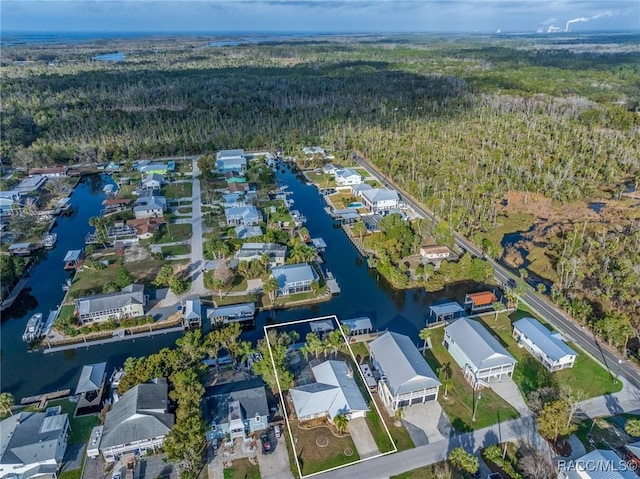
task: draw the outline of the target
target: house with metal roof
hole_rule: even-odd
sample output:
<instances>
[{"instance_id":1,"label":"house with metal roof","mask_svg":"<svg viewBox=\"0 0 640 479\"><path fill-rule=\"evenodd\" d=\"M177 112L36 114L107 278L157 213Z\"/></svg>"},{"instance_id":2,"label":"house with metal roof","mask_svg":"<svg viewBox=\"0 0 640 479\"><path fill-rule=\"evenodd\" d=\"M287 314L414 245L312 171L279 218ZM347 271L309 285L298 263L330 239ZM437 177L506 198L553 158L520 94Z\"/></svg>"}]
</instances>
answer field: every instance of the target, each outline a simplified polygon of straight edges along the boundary
<instances>
[{"instance_id":1,"label":"house with metal roof","mask_svg":"<svg viewBox=\"0 0 640 479\"><path fill-rule=\"evenodd\" d=\"M43 175L34 175L24 179L17 185L12 189L20 193L26 194L34 192L40 190L47 180L47 177Z\"/></svg>"},{"instance_id":2,"label":"house with metal roof","mask_svg":"<svg viewBox=\"0 0 640 479\"><path fill-rule=\"evenodd\" d=\"M335 329L335 324L333 320L329 318L324 318L326 319L321 319L309 322L309 326L312 332L319 333L320 337L325 334Z\"/></svg>"},{"instance_id":3,"label":"house with metal roof","mask_svg":"<svg viewBox=\"0 0 640 479\"><path fill-rule=\"evenodd\" d=\"M469 312L474 314L489 311L493 311L496 303L498 303L498 299L493 291L482 291L480 292L465 294L465 306Z\"/></svg>"},{"instance_id":4,"label":"house with metal roof","mask_svg":"<svg viewBox=\"0 0 640 479\"><path fill-rule=\"evenodd\" d=\"M167 210L167 202L165 197L161 196L148 196L144 197L140 197L135 201L133 209L134 215L136 219L152 217L162 217Z\"/></svg>"},{"instance_id":5,"label":"house with metal roof","mask_svg":"<svg viewBox=\"0 0 640 479\"><path fill-rule=\"evenodd\" d=\"M137 190L150 190L159 192L164 182L165 181L161 174L153 173L148 175L144 178L137 188Z\"/></svg>"},{"instance_id":6,"label":"house with metal roof","mask_svg":"<svg viewBox=\"0 0 640 479\"><path fill-rule=\"evenodd\" d=\"M150 175L154 174L161 175L166 175L168 171L167 165L160 163L153 163L140 167L140 172L145 175Z\"/></svg>"},{"instance_id":7,"label":"house with metal roof","mask_svg":"<svg viewBox=\"0 0 640 479\"><path fill-rule=\"evenodd\" d=\"M236 235L237 239L245 239L259 237L263 236L263 232L260 226L253 226L239 225L234 228Z\"/></svg>"},{"instance_id":8,"label":"house with metal roof","mask_svg":"<svg viewBox=\"0 0 640 479\"><path fill-rule=\"evenodd\" d=\"M380 375L380 380L378 386L378 393L387 407L392 411L415 404L437 400L439 388L441 384L436 375L408 336L388 331L380 336L369 344L371 359L373 365Z\"/></svg>"},{"instance_id":9,"label":"house with metal roof","mask_svg":"<svg viewBox=\"0 0 640 479\"><path fill-rule=\"evenodd\" d=\"M0 477L10 479L18 479L36 477L56 477L66 451L69 432L69 422L67 414L59 414L60 407L48 408L45 412L21 412L6 418L0 422Z\"/></svg>"},{"instance_id":10,"label":"house with metal roof","mask_svg":"<svg viewBox=\"0 0 640 479\"><path fill-rule=\"evenodd\" d=\"M168 412L169 399L167 380L161 378L149 383L140 384L125 392L106 415L102 431L99 449L106 462L113 462L123 455L134 452L143 455L150 451L154 452L162 446L165 436L174 424L174 415Z\"/></svg>"},{"instance_id":11,"label":"house with metal roof","mask_svg":"<svg viewBox=\"0 0 640 479\"><path fill-rule=\"evenodd\" d=\"M75 303L78 320L82 323L107 321L111 319L118 321L124 319L142 316L145 314L144 309L146 302L146 297L144 294L144 286L139 284L131 284L121 289L120 292L90 296L76 299Z\"/></svg>"},{"instance_id":12,"label":"house with metal roof","mask_svg":"<svg viewBox=\"0 0 640 479\"><path fill-rule=\"evenodd\" d=\"M212 308L208 308L206 313L207 317L211 322L212 326L216 326L222 324L252 320L254 319L256 309L254 302L250 302L246 303L243 303Z\"/></svg>"},{"instance_id":13,"label":"house with metal roof","mask_svg":"<svg viewBox=\"0 0 640 479\"><path fill-rule=\"evenodd\" d=\"M345 361L326 360L310 368L316 381L289 389L289 393L294 406L294 410L299 421L306 421L316 418L327 417L330 421L340 414L344 414L349 420L366 416L366 412L370 410L353 377L353 372Z\"/></svg>"},{"instance_id":14,"label":"house with metal roof","mask_svg":"<svg viewBox=\"0 0 640 479\"><path fill-rule=\"evenodd\" d=\"M311 284L319 279L318 275L313 267L306 263L298 263L272 268L271 274L278 282L279 294L285 296L293 294L311 291Z\"/></svg>"},{"instance_id":15,"label":"house with metal roof","mask_svg":"<svg viewBox=\"0 0 640 479\"><path fill-rule=\"evenodd\" d=\"M225 208L224 211L227 225L256 225L262 222L263 218L261 214L254 205L247 206Z\"/></svg>"},{"instance_id":16,"label":"house with metal roof","mask_svg":"<svg viewBox=\"0 0 640 479\"><path fill-rule=\"evenodd\" d=\"M20 213L24 205L24 198L23 194L18 192L14 190L0 192L0 216L9 216Z\"/></svg>"},{"instance_id":17,"label":"house with metal roof","mask_svg":"<svg viewBox=\"0 0 640 479\"><path fill-rule=\"evenodd\" d=\"M536 319L529 317L525 317L513 323L513 336L520 347L524 347L530 353L539 361L551 372L573 367L577 353L564 343L558 334L553 332L548 329Z\"/></svg>"},{"instance_id":18,"label":"house with metal roof","mask_svg":"<svg viewBox=\"0 0 640 479\"><path fill-rule=\"evenodd\" d=\"M27 171L29 176L38 175L42 175L48 177L65 177L68 175L69 167L62 165L63 166L45 167L35 168L31 168Z\"/></svg>"},{"instance_id":19,"label":"house with metal roof","mask_svg":"<svg viewBox=\"0 0 640 479\"><path fill-rule=\"evenodd\" d=\"M458 303L452 300L443 300L429 306L429 317L426 323L435 323L445 321L450 321L464 316L465 312L464 308Z\"/></svg>"},{"instance_id":20,"label":"house with metal roof","mask_svg":"<svg viewBox=\"0 0 640 479\"><path fill-rule=\"evenodd\" d=\"M243 193L235 192L237 193L230 193L222 195L221 202L225 208L232 207L238 207L245 206L245 201L243 197Z\"/></svg>"},{"instance_id":21,"label":"house with metal roof","mask_svg":"<svg viewBox=\"0 0 640 479\"><path fill-rule=\"evenodd\" d=\"M426 245L420 247L420 255L424 262L431 263L438 263L444 260L448 260L452 254L452 252L448 246L444 245L440 246L436 245Z\"/></svg>"},{"instance_id":22,"label":"house with metal roof","mask_svg":"<svg viewBox=\"0 0 640 479\"><path fill-rule=\"evenodd\" d=\"M335 180L338 185L345 186L361 184L364 181L362 176L354 170L350 168L344 168L346 169L338 170L335 174Z\"/></svg>"},{"instance_id":23,"label":"house with metal roof","mask_svg":"<svg viewBox=\"0 0 640 479\"><path fill-rule=\"evenodd\" d=\"M185 300L183 311L183 318L186 323L189 327L196 326L201 326L202 318L202 308L201 303L199 298Z\"/></svg>"},{"instance_id":24,"label":"house with metal roof","mask_svg":"<svg viewBox=\"0 0 640 479\"><path fill-rule=\"evenodd\" d=\"M476 321L463 317L454 321L445 328L443 344L462 370L465 377L475 388L487 386L490 381L496 379L500 381L503 377L511 377L517 362L490 332Z\"/></svg>"},{"instance_id":25,"label":"house with metal roof","mask_svg":"<svg viewBox=\"0 0 640 479\"><path fill-rule=\"evenodd\" d=\"M326 152L323 147L316 146L312 146L314 147L306 147L302 148L303 153L308 156L312 156L316 154L322 155L323 157L326 156Z\"/></svg>"},{"instance_id":26,"label":"house with metal roof","mask_svg":"<svg viewBox=\"0 0 640 479\"><path fill-rule=\"evenodd\" d=\"M364 206L374 213L380 213L387 212L392 209L398 208L400 201L398 193L394 190L390 190L382 188L376 188L362 191L360 197Z\"/></svg>"},{"instance_id":27,"label":"house with metal roof","mask_svg":"<svg viewBox=\"0 0 640 479\"><path fill-rule=\"evenodd\" d=\"M353 195L357 197L361 196L362 192L366 190L370 190L374 188L370 185L366 183L359 183L351 186L351 190Z\"/></svg>"},{"instance_id":28,"label":"house with metal roof","mask_svg":"<svg viewBox=\"0 0 640 479\"><path fill-rule=\"evenodd\" d=\"M596 449L575 460L565 461L563 466L559 468L558 479L637 479L638 477L627 461L619 456L615 451L610 450Z\"/></svg>"},{"instance_id":29,"label":"house with metal roof","mask_svg":"<svg viewBox=\"0 0 640 479\"><path fill-rule=\"evenodd\" d=\"M80 395L76 409L76 416L98 412L102 407L102 400L104 389L106 382L106 362L102 362L83 366L77 386L75 394Z\"/></svg>"},{"instance_id":30,"label":"house with metal roof","mask_svg":"<svg viewBox=\"0 0 640 479\"><path fill-rule=\"evenodd\" d=\"M259 431L266 430L268 426L269 410L265 387L261 379L255 378L250 380L231 382L206 388L201 402L205 420L209 427L206 435L208 442L223 438L228 434L231 440L238 438L244 439L250 435Z\"/></svg>"},{"instance_id":31,"label":"house with metal roof","mask_svg":"<svg viewBox=\"0 0 640 479\"><path fill-rule=\"evenodd\" d=\"M373 329L373 326L370 318L366 317L359 317L350 319L343 320L340 322L349 328L349 335L352 336L371 333Z\"/></svg>"},{"instance_id":32,"label":"house with metal roof","mask_svg":"<svg viewBox=\"0 0 640 479\"><path fill-rule=\"evenodd\" d=\"M239 172L246 171L247 167L247 160L243 149L235 149L233 150L221 150L216 155L216 167L220 173L224 173L230 171L237 171Z\"/></svg>"},{"instance_id":33,"label":"house with metal roof","mask_svg":"<svg viewBox=\"0 0 640 479\"><path fill-rule=\"evenodd\" d=\"M268 256L270 267L284 266L287 249L285 245L274 243L253 243L249 242L243 244L240 250L236 252L235 256L240 262L247 261L261 260L264 255Z\"/></svg>"}]
</instances>

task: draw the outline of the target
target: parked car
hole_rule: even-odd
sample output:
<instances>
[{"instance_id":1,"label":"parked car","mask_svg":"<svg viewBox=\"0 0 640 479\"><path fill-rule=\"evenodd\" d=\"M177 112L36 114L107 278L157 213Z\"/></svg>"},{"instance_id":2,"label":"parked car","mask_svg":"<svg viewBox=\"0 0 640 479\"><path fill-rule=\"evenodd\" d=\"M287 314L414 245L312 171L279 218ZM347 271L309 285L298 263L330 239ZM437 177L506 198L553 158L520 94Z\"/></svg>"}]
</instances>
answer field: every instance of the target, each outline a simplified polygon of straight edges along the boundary
<instances>
[{"instance_id":1,"label":"parked car","mask_svg":"<svg viewBox=\"0 0 640 479\"><path fill-rule=\"evenodd\" d=\"M272 452L273 450L271 442L267 433L263 433L260 437L260 438L262 445L262 450L263 454L267 454Z\"/></svg>"},{"instance_id":2,"label":"parked car","mask_svg":"<svg viewBox=\"0 0 640 479\"><path fill-rule=\"evenodd\" d=\"M502 479L502 477L500 473L496 472L494 473L492 473L487 476L487 479Z\"/></svg>"},{"instance_id":3,"label":"parked car","mask_svg":"<svg viewBox=\"0 0 640 479\"><path fill-rule=\"evenodd\" d=\"M111 477L113 478L111 479L120 479L122 478L121 471L117 471L113 473Z\"/></svg>"}]
</instances>

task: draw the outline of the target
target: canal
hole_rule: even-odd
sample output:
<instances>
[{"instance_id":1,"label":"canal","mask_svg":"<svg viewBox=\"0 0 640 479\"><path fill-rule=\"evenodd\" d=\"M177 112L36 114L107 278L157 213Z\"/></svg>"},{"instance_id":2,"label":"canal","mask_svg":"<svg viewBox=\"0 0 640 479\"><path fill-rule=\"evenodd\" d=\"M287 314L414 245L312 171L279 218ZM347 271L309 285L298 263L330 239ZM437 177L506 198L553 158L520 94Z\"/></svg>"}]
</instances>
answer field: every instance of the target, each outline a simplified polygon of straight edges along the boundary
<instances>
[{"instance_id":1,"label":"canal","mask_svg":"<svg viewBox=\"0 0 640 479\"><path fill-rule=\"evenodd\" d=\"M14 306L3 316L1 336L2 358L1 371L2 391L12 392L19 403L19 397L66 388L75 388L83 364L108 361L108 371L122 365L126 357L148 355L174 343L179 334L170 334L50 354L27 351L27 347L20 339L28 318L36 311L46 314L59 304L63 296L61 285L69 275L62 269L62 260L67 250L83 247L85 234L90 230L87 219L98 214L103 198L102 188L110 179L104 176L93 176L82 179L71 198L75 211L73 217L60 217L54 231L58 233L58 245L34 268L28 291L24 291ZM424 327L428 312L428 305L441 298L454 298L461 301L465 292L473 288L473 284L457 284L437 293L427 293L422 289L398 291L391 288L368 267L342 230L335 227L333 219L324 211L325 203L315 187L306 185L286 166L276 176L288 186L295 206L308 220L306 225L312 237L322 237L328 246L324 257L327 269L333 273L341 288L341 294L327 302L304 307L259 314L256 320L256 329L245 333L246 338L254 341L263 336L262 325L304 319L316 316L336 314L340 319L369 316L376 330L391 330L409 335L418 343L418 331Z\"/></svg>"}]
</instances>

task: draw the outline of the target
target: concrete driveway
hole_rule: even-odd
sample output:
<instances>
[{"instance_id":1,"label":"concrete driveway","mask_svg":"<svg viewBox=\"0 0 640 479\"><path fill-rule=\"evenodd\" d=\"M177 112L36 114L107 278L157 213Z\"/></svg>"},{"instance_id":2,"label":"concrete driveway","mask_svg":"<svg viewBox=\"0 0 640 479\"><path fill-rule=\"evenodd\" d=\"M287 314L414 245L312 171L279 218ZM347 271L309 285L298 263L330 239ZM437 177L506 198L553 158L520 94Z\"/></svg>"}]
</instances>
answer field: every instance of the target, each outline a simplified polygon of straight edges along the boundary
<instances>
[{"instance_id":1,"label":"concrete driveway","mask_svg":"<svg viewBox=\"0 0 640 479\"><path fill-rule=\"evenodd\" d=\"M526 404L518 387L511 378L503 378L501 382L493 381L489 383L492 390L495 392L519 412L523 416L531 414L531 412L527 404Z\"/></svg>"},{"instance_id":2,"label":"concrete driveway","mask_svg":"<svg viewBox=\"0 0 640 479\"><path fill-rule=\"evenodd\" d=\"M348 421L347 426L349 432L361 459L371 457L379 454L380 452L366 422L365 418L357 418ZM370 411L369 413L375 413L375 411Z\"/></svg>"},{"instance_id":3,"label":"concrete driveway","mask_svg":"<svg viewBox=\"0 0 640 479\"><path fill-rule=\"evenodd\" d=\"M451 426L448 418L437 401L430 401L425 403L412 405L404 409L405 417L404 415L403 422L416 446L424 445L442 440L449 436Z\"/></svg>"},{"instance_id":4,"label":"concrete driveway","mask_svg":"<svg viewBox=\"0 0 640 479\"><path fill-rule=\"evenodd\" d=\"M274 434L270 433L270 440L274 448L272 454L258 454L258 463L261 477L265 479L282 479L295 479L290 469L289 458L284 436L278 439L274 438ZM283 434L287 433L285 430Z\"/></svg>"}]
</instances>

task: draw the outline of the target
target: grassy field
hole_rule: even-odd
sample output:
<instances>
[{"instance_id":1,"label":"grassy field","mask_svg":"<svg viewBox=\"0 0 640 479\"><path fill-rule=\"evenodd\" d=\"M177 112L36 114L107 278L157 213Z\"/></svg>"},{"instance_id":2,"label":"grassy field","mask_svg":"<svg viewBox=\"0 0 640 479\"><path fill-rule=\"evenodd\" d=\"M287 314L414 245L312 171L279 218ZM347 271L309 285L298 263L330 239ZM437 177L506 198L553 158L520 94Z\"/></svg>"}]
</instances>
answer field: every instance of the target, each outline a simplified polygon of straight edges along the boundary
<instances>
[{"instance_id":1,"label":"grassy field","mask_svg":"<svg viewBox=\"0 0 640 479\"><path fill-rule=\"evenodd\" d=\"M532 215L525 213L512 213L508 214L500 214L497 219L498 226L490 229L486 232L482 234L482 237L490 241L496 251L502 251L500 246L504 235L518 231L527 231L534 223L536 218Z\"/></svg>"},{"instance_id":2,"label":"grassy field","mask_svg":"<svg viewBox=\"0 0 640 479\"><path fill-rule=\"evenodd\" d=\"M551 373L529 353L523 348L519 348L512 336L512 323L523 317L533 315L525 310L519 310L509 315L505 313L498 315L497 321L494 315L487 315L480 319L481 323L498 336L501 342L518 362L514 372L513 379L525 397L531 392L545 386L566 385L575 390L581 390L590 398L620 391L622 387L621 383L615 384L608 372L586 354L580 351L575 345L568 342L568 346L575 350L578 354L573 368Z\"/></svg>"},{"instance_id":3,"label":"grassy field","mask_svg":"<svg viewBox=\"0 0 640 479\"><path fill-rule=\"evenodd\" d=\"M458 366L442 344L445 328L433 329L431 335L432 349L426 351L425 356L432 369L437 372L443 364L449 363L453 374L449 383L447 398L444 397L444 388L441 387L438 400L446 413L455 429L461 432L484 428L502 421L513 419L519 416L518 412L492 390L488 388L482 389L482 401L478 405L476 412L476 422L472 421L474 402L474 397L471 385L467 382Z\"/></svg>"},{"instance_id":4,"label":"grassy field","mask_svg":"<svg viewBox=\"0 0 640 479\"><path fill-rule=\"evenodd\" d=\"M169 199L174 198L184 198L192 196L192 183L176 183L168 185L164 185L161 190L161 195Z\"/></svg>"},{"instance_id":5,"label":"grassy field","mask_svg":"<svg viewBox=\"0 0 640 479\"><path fill-rule=\"evenodd\" d=\"M323 189L328 188L334 188L338 186L334 178L334 174L329 174L321 173L319 174L312 171L308 171L307 175L309 179Z\"/></svg>"},{"instance_id":6,"label":"grassy field","mask_svg":"<svg viewBox=\"0 0 640 479\"><path fill-rule=\"evenodd\" d=\"M192 225L187 223L188 224L174 224L168 225L161 230L161 235L158 239L154 239L154 244L161 244L173 242L182 241L190 238L192 231Z\"/></svg>"},{"instance_id":7,"label":"grassy field","mask_svg":"<svg viewBox=\"0 0 640 479\"><path fill-rule=\"evenodd\" d=\"M83 469L80 468L63 472L58 475L58 479L81 479L82 475L82 470Z\"/></svg>"},{"instance_id":8,"label":"grassy field","mask_svg":"<svg viewBox=\"0 0 640 479\"><path fill-rule=\"evenodd\" d=\"M278 306L285 305L292 302L302 301L319 297L323 295L327 288L325 285L319 287L318 291L315 293L311 291L307 292L293 294L286 296L280 296L276 298L274 304ZM268 296L269 295L265 295L264 300L267 305L271 304L271 302Z\"/></svg>"},{"instance_id":9,"label":"grassy field","mask_svg":"<svg viewBox=\"0 0 640 479\"><path fill-rule=\"evenodd\" d=\"M182 214L191 214L192 212L192 207L190 206L182 206L178 208L178 212Z\"/></svg>"},{"instance_id":10,"label":"grassy field","mask_svg":"<svg viewBox=\"0 0 640 479\"><path fill-rule=\"evenodd\" d=\"M125 266L137 282L148 283L152 282L155 278L159 269L165 262L162 260L152 257L143 260L129 263ZM180 260L182 261L171 261L172 265L180 264L184 261L184 264L188 264L190 260Z\"/></svg>"},{"instance_id":11,"label":"grassy field","mask_svg":"<svg viewBox=\"0 0 640 479\"><path fill-rule=\"evenodd\" d=\"M381 412L381 416L387 427L398 451L401 451L414 448L415 446L408 432L404 426L394 426L395 420L389 416L384 405L378 396L374 393L374 399ZM379 420L377 415L369 413L365 419L380 451L384 452L389 449L383 447L388 441L388 437L381 424L375 424Z\"/></svg>"},{"instance_id":12,"label":"grassy field","mask_svg":"<svg viewBox=\"0 0 640 479\"><path fill-rule=\"evenodd\" d=\"M190 253L191 249L189 245L172 245L170 246L165 246L160 249L164 255L184 255Z\"/></svg>"},{"instance_id":13,"label":"grassy field","mask_svg":"<svg viewBox=\"0 0 640 479\"><path fill-rule=\"evenodd\" d=\"M450 467L447 461L446 461L418 468L398 475L391 476L391 479L464 479L464 475L458 471Z\"/></svg>"},{"instance_id":14,"label":"grassy field","mask_svg":"<svg viewBox=\"0 0 640 479\"><path fill-rule=\"evenodd\" d=\"M76 275L69 291L70 297L80 297L86 295L87 292L101 293L104 285L109 282L115 282L121 265L116 262L101 270L91 268L86 265Z\"/></svg>"},{"instance_id":15,"label":"grassy field","mask_svg":"<svg viewBox=\"0 0 640 479\"><path fill-rule=\"evenodd\" d=\"M224 479L260 479L261 477L258 465L253 465L247 458L233 459L233 464L231 468L224 469Z\"/></svg>"}]
</instances>

